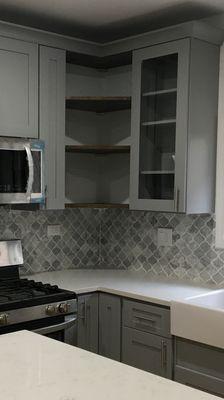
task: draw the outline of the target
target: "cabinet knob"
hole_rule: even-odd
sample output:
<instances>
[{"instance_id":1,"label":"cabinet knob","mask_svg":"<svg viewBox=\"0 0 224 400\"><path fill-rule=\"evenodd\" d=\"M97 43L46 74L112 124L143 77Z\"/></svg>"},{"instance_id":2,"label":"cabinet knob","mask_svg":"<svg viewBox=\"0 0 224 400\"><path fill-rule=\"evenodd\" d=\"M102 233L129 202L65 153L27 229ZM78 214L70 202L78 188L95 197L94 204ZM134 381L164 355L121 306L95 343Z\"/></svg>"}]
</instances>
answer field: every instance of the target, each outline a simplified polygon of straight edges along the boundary
<instances>
[{"instance_id":1,"label":"cabinet knob","mask_svg":"<svg viewBox=\"0 0 224 400\"><path fill-rule=\"evenodd\" d=\"M57 306L57 311L60 313L68 313L69 309L69 307L68 303L62 303Z\"/></svg>"},{"instance_id":2,"label":"cabinet knob","mask_svg":"<svg viewBox=\"0 0 224 400\"><path fill-rule=\"evenodd\" d=\"M46 306L46 307L45 311L47 315L51 316L55 314L56 313L56 309L55 306L51 305L50 305Z\"/></svg>"},{"instance_id":3,"label":"cabinet knob","mask_svg":"<svg viewBox=\"0 0 224 400\"><path fill-rule=\"evenodd\" d=\"M8 315L6 314L0 314L0 325L6 325L8 322Z\"/></svg>"}]
</instances>

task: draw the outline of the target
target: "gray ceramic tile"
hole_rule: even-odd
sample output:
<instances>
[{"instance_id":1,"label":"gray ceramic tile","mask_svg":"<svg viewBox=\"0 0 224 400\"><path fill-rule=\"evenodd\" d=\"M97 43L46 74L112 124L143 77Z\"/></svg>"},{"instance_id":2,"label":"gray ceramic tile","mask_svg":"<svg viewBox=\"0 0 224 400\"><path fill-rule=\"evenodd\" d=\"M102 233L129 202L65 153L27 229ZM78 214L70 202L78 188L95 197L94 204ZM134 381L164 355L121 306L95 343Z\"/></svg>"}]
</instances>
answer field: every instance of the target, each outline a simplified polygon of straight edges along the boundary
<instances>
[{"instance_id":1,"label":"gray ceramic tile","mask_svg":"<svg viewBox=\"0 0 224 400\"><path fill-rule=\"evenodd\" d=\"M88 268L142 270L153 276L164 276L174 278L182 278L204 283L214 283L220 285L224 285L224 250L217 250L214 245L215 231L215 216L203 215L188 216L166 213L157 213L141 211L133 211L118 209L105 210L89 209L81 209L58 211L40 211L36 212L12 211L7 208L0 208L0 240L4 239L21 238L23 246L25 263L21 271L24 275L33 272L73 268ZM157 247L157 231L159 227L173 228L173 247ZM61 224L61 237L47 238L47 224Z\"/></svg>"}]
</instances>

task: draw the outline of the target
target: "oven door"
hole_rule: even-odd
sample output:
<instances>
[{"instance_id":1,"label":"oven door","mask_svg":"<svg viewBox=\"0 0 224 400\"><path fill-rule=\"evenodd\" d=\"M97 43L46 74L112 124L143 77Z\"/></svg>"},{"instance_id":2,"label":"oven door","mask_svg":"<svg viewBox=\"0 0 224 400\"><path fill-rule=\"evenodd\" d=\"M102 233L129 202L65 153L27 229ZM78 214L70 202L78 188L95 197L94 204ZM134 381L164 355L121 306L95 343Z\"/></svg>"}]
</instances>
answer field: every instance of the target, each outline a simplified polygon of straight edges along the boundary
<instances>
[{"instance_id":1,"label":"oven door","mask_svg":"<svg viewBox=\"0 0 224 400\"><path fill-rule=\"evenodd\" d=\"M44 143L40 141L27 141L9 138L4 139L0 137L0 204L13 204L40 203L44 203L44 191L43 168Z\"/></svg>"},{"instance_id":2,"label":"oven door","mask_svg":"<svg viewBox=\"0 0 224 400\"><path fill-rule=\"evenodd\" d=\"M73 314L74 315L65 316L63 322L57 323L52 325L46 326L39 328L33 330L33 332L52 338L66 343L72 345L77 345L77 316Z\"/></svg>"}]
</instances>

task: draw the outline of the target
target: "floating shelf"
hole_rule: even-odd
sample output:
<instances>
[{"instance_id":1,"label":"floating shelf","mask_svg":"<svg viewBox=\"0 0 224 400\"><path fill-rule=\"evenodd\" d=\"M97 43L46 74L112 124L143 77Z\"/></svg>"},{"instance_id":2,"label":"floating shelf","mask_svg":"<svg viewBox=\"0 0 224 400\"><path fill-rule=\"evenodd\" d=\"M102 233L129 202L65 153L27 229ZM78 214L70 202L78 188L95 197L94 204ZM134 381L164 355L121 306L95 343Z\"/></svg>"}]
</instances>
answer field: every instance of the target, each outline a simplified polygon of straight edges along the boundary
<instances>
[{"instance_id":1,"label":"floating shelf","mask_svg":"<svg viewBox=\"0 0 224 400\"><path fill-rule=\"evenodd\" d=\"M163 90L155 91L146 92L142 93L142 96L145 97L151 96L160 95L166 94L173 93L177 92L177 88L174 88L172 89Z\"/></svg>"},{"instance_id":2,"label":"floating shelf","mask_svg":"<svg viewBox=\"0 0 224 400\"><path fill-rule=\"evenodd\" d=\"M65 206L65 208L129 208L129 204L108 203L66 203Z\"/></svg>"},{"instance_id":3,"label":"floating shelf","mask_svg":"<svg viewBox=\"0 0 224 400\"><path fill-rule=\"evenodd\" d=\"M66 107L70 109L74 109L83 111L87 111L99 113L103 113L123 110L131 108L131 97L106 97L100 96L94 97L86 96L88 97L72 96L66 98Z\"/></svg>"},{"instance_id":4,"label":"floating shelf","mask_svg":"<svg viewBox=\"0 0 224 400\"><path fill-rule=\"evenodd\" d=\"M130 153L130 146L126 145L66 145L65 150L70 153L83 153L102 154L123 153Z\"/></svg>"},{"instance_id":5,"label":"floating shelf","mask_svg":"<svg viewBox=\"0 0 224 400\"><path fill-rule=\"evenodd\" d=\"M170 124L174 124L176 123L176 119L169 119L167 120L163 120L146 122L142 122L142 126L152 126L157 125Z\"/></svg>"}]
</instances>

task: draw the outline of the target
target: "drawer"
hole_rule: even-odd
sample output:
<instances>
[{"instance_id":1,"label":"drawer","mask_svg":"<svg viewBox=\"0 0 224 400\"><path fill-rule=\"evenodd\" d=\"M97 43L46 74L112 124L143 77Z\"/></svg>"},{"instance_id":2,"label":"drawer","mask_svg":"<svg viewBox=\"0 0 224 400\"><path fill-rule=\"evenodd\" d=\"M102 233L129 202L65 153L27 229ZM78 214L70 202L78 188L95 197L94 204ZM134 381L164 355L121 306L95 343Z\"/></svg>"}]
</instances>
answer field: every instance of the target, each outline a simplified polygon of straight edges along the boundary
<instances>
[{"instance_id":1,"label":"drawer","mask_svg":"<svg viewBox=\"0 0 224 400\"><path fill-rule=\"evenodd\" d=\"M224 350L220 349L196 342L188 340L181 338L175 338L175 364L186 369L193 370L200 372L205 375L213 376L224 381Z\"/></svg>"},{"instance_id":2,"label":"drawer","mask_svg":"<svg viewBox=\"0 0 224 400\"><path fill-rule=\"evenodd\" d=\"M123 304L123 326L133 328L138 330L155 334L167 337L171 337L170 330L170 311L167 309L145 303L138 302L124 299Z\"/></svg>"},{"instance_id":3,"label":"drawer","mask_svg":"<svg viewBox=\"0 0 224 400\"><path fill-rule=\"evenodd\" d=\"M122 362L137 368L168 378L172 379L172 340L148 333L139 331L131 328L123 328L122 337Z\"/></svg>"},{"instance_id":4,"label":"drawer","mask_svg":"<svg viewBox=\"0 0 224 400\"><path fill-rule=\"evenodd\" d=\"M185 384L186 385L209 393L224 398L224 380L221 379L195 370L191 370L180 366L176 366L175 368L174 375L174 380L179 383Z\"/></svg>"},{"instance_id":5,"label":"drawer","mask_svg":"<svg viewBox=\"0 0 224 400\"><path fill-rule=\"evenodd\" d=\"M175 370L174 372L176 381L214 394L224 396L224 350L209 346L199 343L180 338L175 338Z\"/></svg>"}]
</instances>

